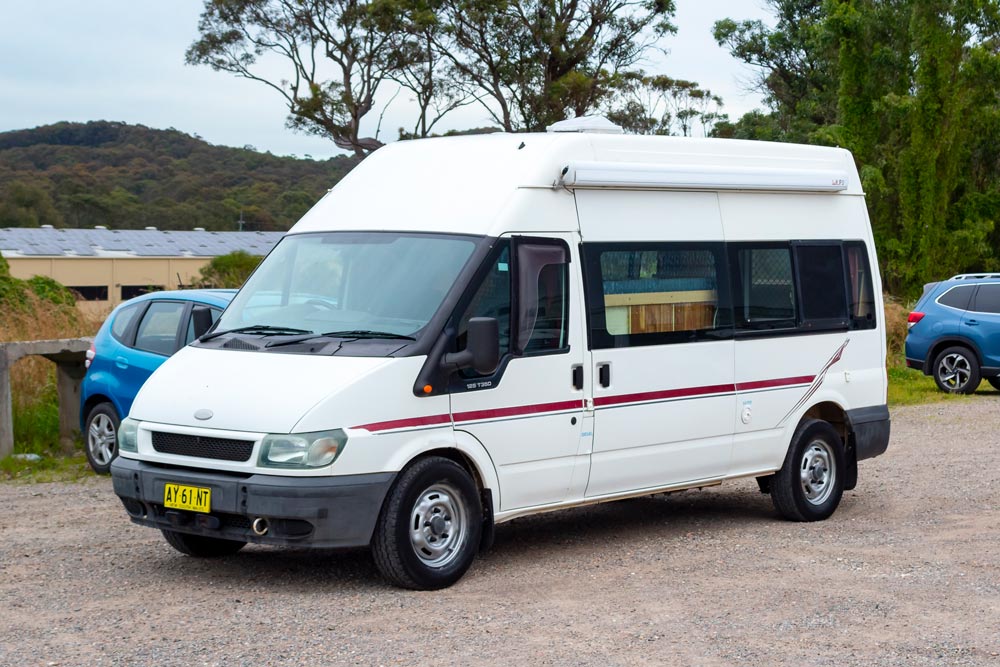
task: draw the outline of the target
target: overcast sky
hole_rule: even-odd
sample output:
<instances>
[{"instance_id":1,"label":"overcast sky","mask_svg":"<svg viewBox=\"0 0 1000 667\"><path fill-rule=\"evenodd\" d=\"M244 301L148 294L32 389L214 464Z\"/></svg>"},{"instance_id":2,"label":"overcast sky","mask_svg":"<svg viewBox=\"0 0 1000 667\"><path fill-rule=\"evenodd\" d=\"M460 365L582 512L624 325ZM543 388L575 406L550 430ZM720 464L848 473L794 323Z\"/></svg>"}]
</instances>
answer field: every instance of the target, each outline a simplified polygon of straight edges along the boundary
<instances>
[{"instance_id":1,"label":"overcast sky","mask_svg":"<svg viewBox=\"0 0 1000 667\"><path fill-rule=\"evenodd\" d=\"M251 146L277 154L325 158L339 153L332 142L284 129L286 110L279 95L268 87L202 66L185 66L183 53L197 35L197 21L204 3L197 0L0 0L0 131L28 128L60 121L116 120L159 128L173 127L219 145ZM760 0L677 0L677 35L663 40L670 54L645 65L648 71L659 71L673 77L692 80L722 96L731 119L760 105L760 97L745 90L754 72L731 57L711 38L711 26L718 18L757 18L772 23ZM404 94L399 96L382 124L382 140L395 138L398 126L411 126ZM438 128L443 131L490 125L483 110L468 106Z\"/></svg>"}]
</instances>

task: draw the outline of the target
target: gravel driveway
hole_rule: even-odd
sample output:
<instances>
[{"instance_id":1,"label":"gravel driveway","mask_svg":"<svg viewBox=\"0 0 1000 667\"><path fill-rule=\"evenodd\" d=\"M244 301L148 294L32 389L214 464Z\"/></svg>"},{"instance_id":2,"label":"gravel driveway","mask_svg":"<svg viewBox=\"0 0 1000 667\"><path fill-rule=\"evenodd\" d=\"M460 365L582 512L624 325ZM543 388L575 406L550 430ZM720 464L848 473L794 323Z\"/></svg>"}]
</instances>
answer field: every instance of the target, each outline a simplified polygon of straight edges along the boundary
<instances>
[{"instance_id":1,"label":"gravel driveway","mask_svg":"<svg viewBox=\"0 0 1000 667\"><path fill-rule=\"evenodd\" d=\"M497 543L455 587L439 592L408 592L388 587L378 576L367 552L335 553L250 546L234 557L211 562L178 555L155 531L130 525L106 477L68 484L0 485L0 665L674 665L1000 665L1000 397L983 393L970 399L894 410L892 442L886 456L861 463L860 482L829 521L812 524L782 522L751 479L706 490L606 504L513 521L498 528Z\"/></svg>"}]
</instances>

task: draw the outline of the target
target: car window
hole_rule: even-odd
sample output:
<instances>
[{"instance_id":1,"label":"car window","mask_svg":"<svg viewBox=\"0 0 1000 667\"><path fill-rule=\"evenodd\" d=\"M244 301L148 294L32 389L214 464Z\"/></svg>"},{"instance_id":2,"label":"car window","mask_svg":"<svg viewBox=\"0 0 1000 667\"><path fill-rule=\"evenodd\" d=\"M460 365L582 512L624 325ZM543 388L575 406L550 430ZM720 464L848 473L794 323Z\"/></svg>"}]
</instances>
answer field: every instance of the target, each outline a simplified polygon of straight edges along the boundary
<instances>
[{"instance_id":1,"label":"car window","mask_svg":"<svg viewBox=\"0 0 1000 667\"><path fill-rule=\"evenodd\" d=\"M976 294L974 311L984 313L1000 313L1000 284L981 284Z\"/></svg>"},{"instance_id":2,"label":"car window","mask_svg":"<svg viewBox=\"0 0 1000 667\"><path fill-rule=\"evenodd\" d=\"M133 304L122 309L116 314L112 323L111 332L112 336L120 342L126 343L125 336L131 323L143 304Z\"/></svg>"},{"instance_id":3,"label":"car window","mask_svg":"<svg viewBox=\"0 0 1000 667\"><path fill-rule=\"evenodd\" d=\"M937 299L940 304L965 311L968 308L969 302L975 287L974 285L967 285L953 288Z\"/></svg>"},{"instance_id":4,"label":"car window","mask_svg":"<svg viewBox=\"0 0 1000 667\"><path fill-rule=\"evenodd\" d=\"M176 338L186 304L182 302L166 301L154 301L150 305L139 324L135 344L136 348L168 356L176 350Z\"/></svg>"}]
</instances>

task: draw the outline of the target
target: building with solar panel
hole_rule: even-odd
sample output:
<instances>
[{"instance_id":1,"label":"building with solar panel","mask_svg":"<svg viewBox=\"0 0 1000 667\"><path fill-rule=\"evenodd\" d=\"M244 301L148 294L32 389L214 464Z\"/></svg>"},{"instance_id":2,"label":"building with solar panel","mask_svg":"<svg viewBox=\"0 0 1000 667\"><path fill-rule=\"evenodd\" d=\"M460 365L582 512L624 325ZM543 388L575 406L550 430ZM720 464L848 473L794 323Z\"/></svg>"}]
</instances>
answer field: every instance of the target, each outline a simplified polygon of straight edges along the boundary
<instances>
[{"instance_id":1,"label":"building with solar panel","mask_svg":"<svg viewBox=\"0 0 1000 667\"><path fill-rule=\"evenodd\" d=\"M37 275L51 277L76 292L82 308L95 313L105 313L121 302L145 292L186 287L200 280L200 269L215 257L237 251L263 256L282 238L283 232L161 231L151 227L144 230L67 229L43 228L0 228L0 254L8 262L12 277L27 279Z\"/></svg>"}]
</instances>

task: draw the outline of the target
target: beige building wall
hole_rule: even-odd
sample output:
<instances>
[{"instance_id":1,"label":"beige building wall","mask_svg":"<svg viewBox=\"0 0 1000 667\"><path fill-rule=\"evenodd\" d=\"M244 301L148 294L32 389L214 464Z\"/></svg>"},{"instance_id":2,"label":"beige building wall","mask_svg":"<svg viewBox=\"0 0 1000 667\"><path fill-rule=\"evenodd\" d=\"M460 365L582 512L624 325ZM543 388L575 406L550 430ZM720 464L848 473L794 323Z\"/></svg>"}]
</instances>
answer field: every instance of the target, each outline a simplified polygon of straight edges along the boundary
<instances>
[{"instance_id":1,"label":"beige building wall","mask_svg":"<svg viewBox=\"0 0 1000 667\"><path fill-rule=\"evenodd\" d=\"M78 301L80 308L91 314L105 315L122 301L122 288L140 288L150 286L165 289L178 289L180 285L190 285L200 279L200 269L208 264L212 258L208 257L122 257L118 258L98 257L74 257L18 258L6 258L13 278L28 279L36 275L50 277L68 287L106 287L108 298Z\"/></svg>"}]
</instances>

